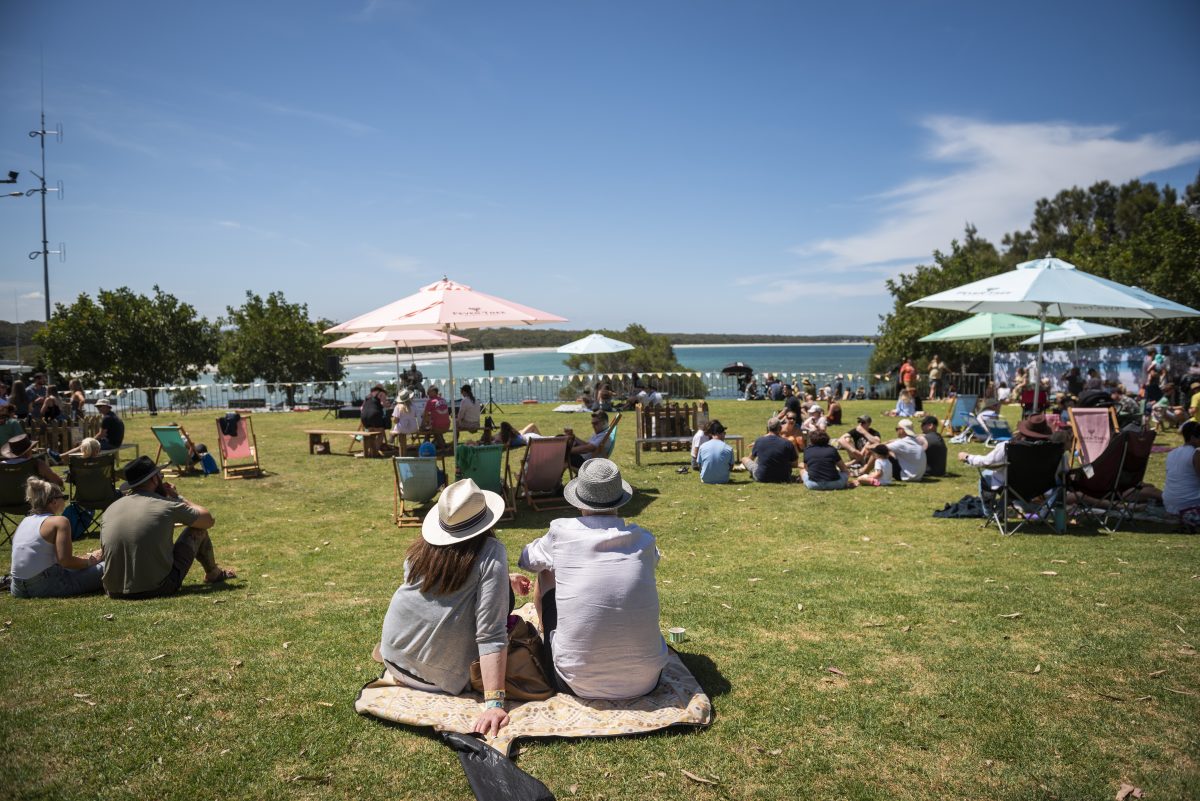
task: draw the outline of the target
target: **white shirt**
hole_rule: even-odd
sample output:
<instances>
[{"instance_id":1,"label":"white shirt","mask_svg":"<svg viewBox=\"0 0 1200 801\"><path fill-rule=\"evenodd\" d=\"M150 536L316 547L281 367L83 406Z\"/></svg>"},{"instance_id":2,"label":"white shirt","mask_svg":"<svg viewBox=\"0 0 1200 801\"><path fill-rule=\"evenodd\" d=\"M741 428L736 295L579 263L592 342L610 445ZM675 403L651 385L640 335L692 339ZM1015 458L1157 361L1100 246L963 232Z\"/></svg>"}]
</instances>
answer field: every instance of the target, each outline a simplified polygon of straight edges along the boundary
<instances>
[{"instance_id":1,"label":"white shirt","mask_svg":"<svg viewBox=\"0 0 1200 801\"><path fill-rule=\"evenodd\" d=\"M1007 456L1005 447L1007 443L1003 442L995 446L992 451L982 457L968 454L966 462L972 466L992 470L989 479L990 489L998 489L1006 483Z\"/></svg>"},{"instance_id":2,"label":"white shirt","mask_svg":"<svg viewBox=\"0 0 1200 801\"><path fill-rule=\"evenodd\" d=\"M555 597L558 614L557 629L550 635L556 671L578 697L594 699L622 699L638 697L654 690L669 653L659 628L659 603L654 574L659 557L653 534L616 516L602 516L553 519L547 534L524 547L518 565L528 571L553 570L555 583Z\"/></svg>"},{"instance_id":3,"label":"white shirt","mask_svg":"<svg viewBox=\"0 0 1200 801\"><path fill-rule=\"evenodd\" d=\"M871 476L877 478L880 486L885 486L891 484L893 479L893 473L891 460L879 456L874 463L873 470Z\"/></svg>"},{"instance_id":4,"label":"white shirt","mask_svg":"<svg viewBox=\"0 0 1200 801\"><path fill-rule=\"evenodd\" d=\"M1166 479L1163 489L1163 505L1169 513L1175 514L1185 509L1200 506L1200 475L1197 474L1193 464L1193 458L1197 448L1191 445L1183 445L1174 449L1167 455L1166 466Z\"/></svg>"},{"instance_id":5,"label":"white shirt","mask_svg":"<svg viewBox=\"0 0 1200 801\"><path fill-rule=\"evenodd\" d=\"M904 436L888 443L888 447L900 465L901 469L900 479L904 481L920 481L924 476L927 466L927 460L925 452L920 441L913 437Z\"/></svg>"}]
</instances>

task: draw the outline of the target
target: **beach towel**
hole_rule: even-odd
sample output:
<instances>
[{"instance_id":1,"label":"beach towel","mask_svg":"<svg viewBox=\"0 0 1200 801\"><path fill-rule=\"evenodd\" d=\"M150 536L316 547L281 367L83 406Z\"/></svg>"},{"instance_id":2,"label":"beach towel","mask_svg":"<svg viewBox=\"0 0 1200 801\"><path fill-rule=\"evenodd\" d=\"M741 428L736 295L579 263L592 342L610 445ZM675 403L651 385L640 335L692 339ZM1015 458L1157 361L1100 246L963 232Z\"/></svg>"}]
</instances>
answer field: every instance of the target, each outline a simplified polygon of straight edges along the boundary
<instances>
[{"instance_id":1,"label":"beach towel","mask_svg":"<svg viewBox=\"0 0 1200 801\"><path fill-rule=\"evenodd\" d=\"M507 756L513 743L522 738L555 737L604 737L638 734L677 726L704 727L711 724L713 717L711 702L677 654L672 650L658 684L652 692L638 698L620 701L587 700L559 693L546 700L509 704L510 724L485 743ZM469 733L482 703L481 696L475 693L453 696L412 689L399 683L385 670L382 675L364 686L355 702L356 712L390 721L442 731ZM514 612L536 625L536 613L531 603Z\"/></svg>"}]
</instances>

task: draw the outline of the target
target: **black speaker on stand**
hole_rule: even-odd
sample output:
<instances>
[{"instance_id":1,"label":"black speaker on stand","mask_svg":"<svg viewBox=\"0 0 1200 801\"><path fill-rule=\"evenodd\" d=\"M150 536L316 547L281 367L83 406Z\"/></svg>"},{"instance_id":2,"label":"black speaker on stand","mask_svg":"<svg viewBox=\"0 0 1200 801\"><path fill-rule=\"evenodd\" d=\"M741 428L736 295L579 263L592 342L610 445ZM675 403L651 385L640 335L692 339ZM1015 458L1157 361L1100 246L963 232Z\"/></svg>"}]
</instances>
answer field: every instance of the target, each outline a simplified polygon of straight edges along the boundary
<instances>
[{"instance_id":1,"label":"black speaker on stand","mask_svg":"<svg viewBox=\"0 0 1200 801\"><path fill-rule=\"evenodd\" d=\"M492 374L495 369L495 358L493 353L485 352L483 355L483 368L488 374L488 400L483 408L484 414L490 414L495 411L503 411L501 407L493 401L493 379Z\"/></svg>"}]
</instances>

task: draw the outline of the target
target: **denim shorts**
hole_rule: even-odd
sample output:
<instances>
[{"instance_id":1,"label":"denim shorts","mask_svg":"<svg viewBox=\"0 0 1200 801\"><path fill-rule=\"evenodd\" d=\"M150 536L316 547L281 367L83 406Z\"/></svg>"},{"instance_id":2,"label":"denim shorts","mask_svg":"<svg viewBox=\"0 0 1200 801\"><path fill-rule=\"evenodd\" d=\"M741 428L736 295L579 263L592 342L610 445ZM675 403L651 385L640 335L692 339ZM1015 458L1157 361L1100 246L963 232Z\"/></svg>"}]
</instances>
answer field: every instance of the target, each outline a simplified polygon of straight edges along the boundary
<instances>
[{"instance_id":1,"label":"denim shorts","mask_svg":"<svg viewBox=\"0 0 1200 801\"><path fill-rule=\"evenodd\" d=\"M101 588L101 579L103 572L103 562L91 567L75 570L67 569L58 564L52 565L41 573L29 579L12 578L10 593L17 598L34 598L65 597L95 592Z\"/></svg>"},{"instance_id":2,"label":"denim shorts","mask_svg":"<svg viewBox=\"0 0 1200 801\"><path fill-rule=\"evenodd\" d=\"M849 480L845 474L841 474L839 479L834 481L816 481L805 478L803 484L810 490L840 490L846 488Z\"/></svg>"}]
</instances>

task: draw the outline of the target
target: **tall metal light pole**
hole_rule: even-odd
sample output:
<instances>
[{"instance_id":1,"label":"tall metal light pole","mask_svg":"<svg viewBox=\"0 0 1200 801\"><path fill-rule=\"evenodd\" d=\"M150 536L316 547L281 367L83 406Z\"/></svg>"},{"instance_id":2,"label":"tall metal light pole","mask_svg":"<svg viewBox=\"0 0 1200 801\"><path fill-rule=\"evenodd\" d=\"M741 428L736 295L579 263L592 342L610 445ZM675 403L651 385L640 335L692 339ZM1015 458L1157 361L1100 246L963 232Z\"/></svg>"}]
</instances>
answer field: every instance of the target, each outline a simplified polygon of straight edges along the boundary
<instances>
[{"instance_id":1,"label":"tall metal light pole","mask_svg":"<svg viewBox=\"0 0 1200 801\"><path fill-rule=\"evenodd\" d=\"M42 249L39 251L32 251L29 255L30 260L36 260L40 254L43 261L44 281L45 319L49 324L51 316L51 305L49 287L48 257L52 252L60 256L60 260L65 260L65 247L60 245L59 251L49 251L48 244L46 205L46 193L51 192L62 192L61 181L57 187L48 188L46 182L46 172L45 141L47 134L55 134L59 142L63 141L61 124L54 130L46 130L44 105L41 112L41 125L39 130L29 131L29 136L40 138L41 162L41 174L33 173L40 180L40 187L26 191L26 196L31 196L36 193L41 193Z\"/></svg>"}]
</instances>

